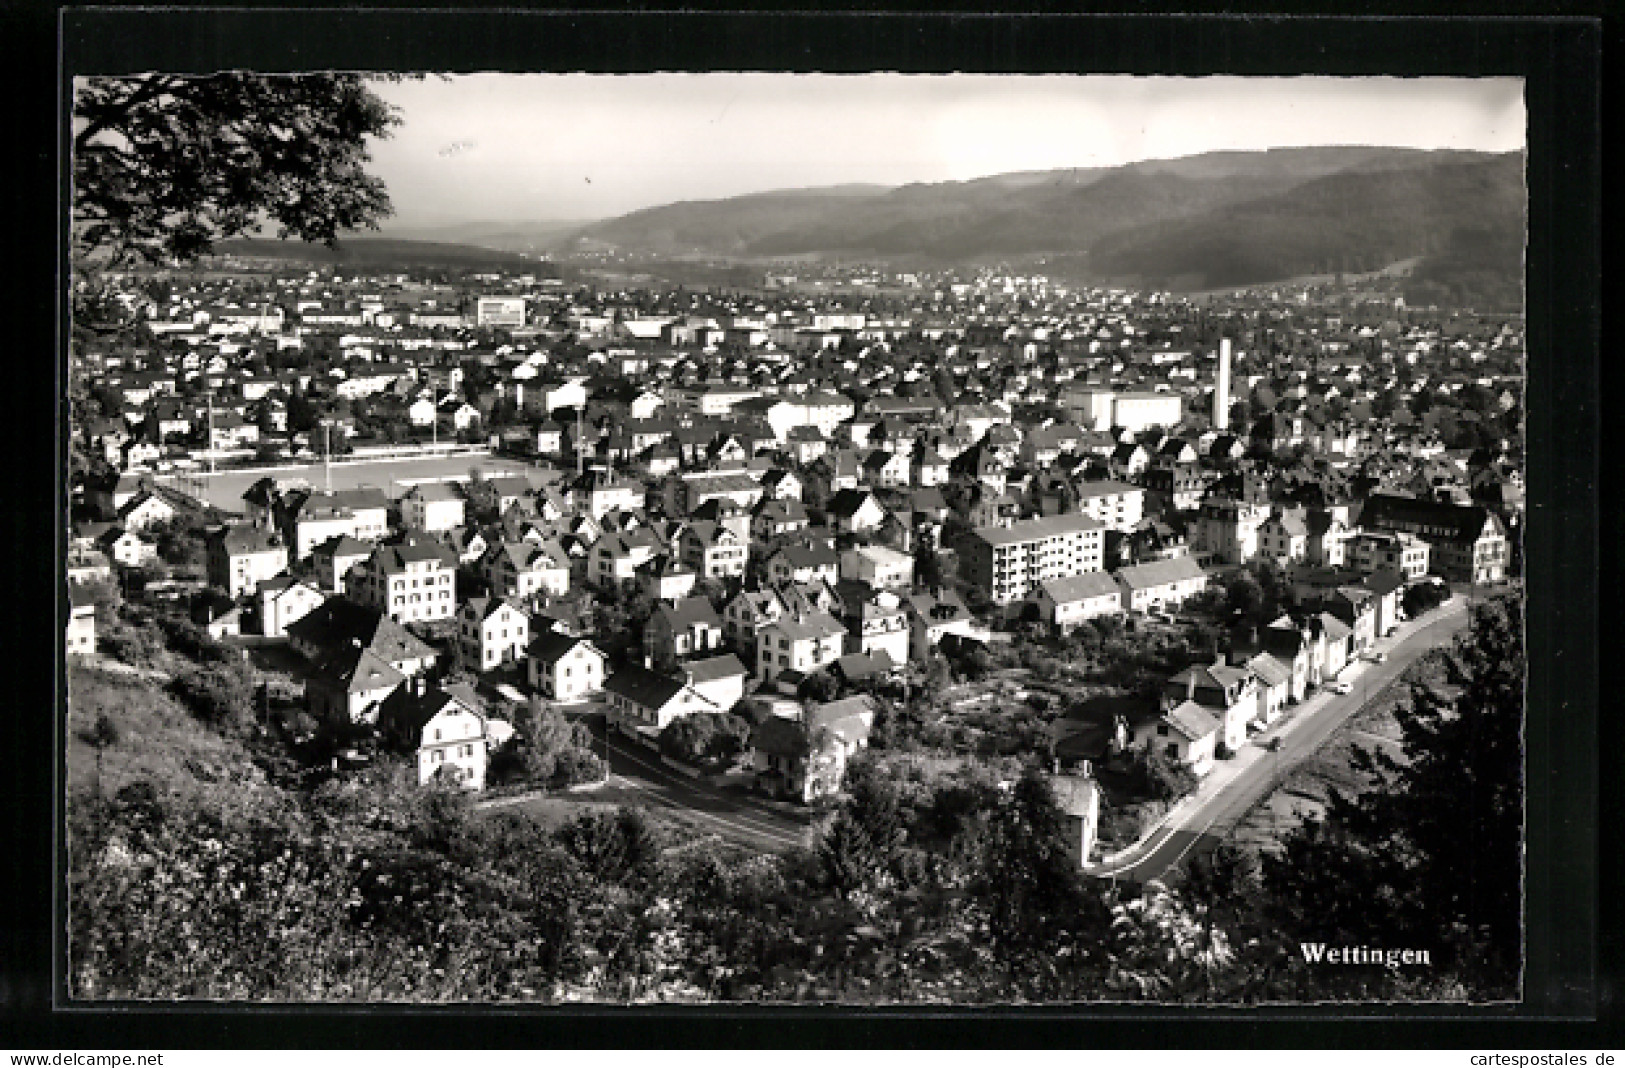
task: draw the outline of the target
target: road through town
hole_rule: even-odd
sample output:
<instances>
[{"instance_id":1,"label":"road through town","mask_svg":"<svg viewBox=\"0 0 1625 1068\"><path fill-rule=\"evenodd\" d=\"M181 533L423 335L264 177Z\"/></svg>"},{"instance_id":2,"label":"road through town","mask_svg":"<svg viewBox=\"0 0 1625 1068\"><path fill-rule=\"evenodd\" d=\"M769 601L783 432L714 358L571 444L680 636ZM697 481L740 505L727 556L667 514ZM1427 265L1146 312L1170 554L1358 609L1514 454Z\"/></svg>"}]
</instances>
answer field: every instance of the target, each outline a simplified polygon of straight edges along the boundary
<instances>
[{"instance_id":1,"label":"road through town","mask_svg":"<svg viewBox=\"0 0 1625 1068\"><path fill-rule=\"evenodd\" d=\"M643 804L676 811L693 823L739 843L754 848L776 852L808 843L811 818L793 814L736 792L712 786L703 780L693 779L662 763L657 755L629 739L617 736L610 744L611 776L603 787L580 794L585 799ZM586 716L582 718L592 729L600 754L604 743L602 716Z\"/></svg>"},{"instance_id":2,"label":"road through town","mask_svg":"<svg viewBox=\"0 0 1625 1068\"><path fill-rule=\"evenodd\" d=\"M1093 876L1140 884L1159 878L1207 841L1221 838L1231 826L1274 789L1294 766L1318 750L1345 722L1397 680L1409 665L1429 650L1446 644L1468 623L1467 598L1459 596L1437 609L1431 617L1411 623L1378 646L1387 654L1383 664L1360 661L1341 675L1353 688L1343 696L1323 689L1272 727L1260 733L1232 760L1220 761L1197 790L1175 806L1162 826L1142 841L1088 869ZM1278 737L1280 746L1272 752L1265 746Z\"/></svg>"}]
</instances>

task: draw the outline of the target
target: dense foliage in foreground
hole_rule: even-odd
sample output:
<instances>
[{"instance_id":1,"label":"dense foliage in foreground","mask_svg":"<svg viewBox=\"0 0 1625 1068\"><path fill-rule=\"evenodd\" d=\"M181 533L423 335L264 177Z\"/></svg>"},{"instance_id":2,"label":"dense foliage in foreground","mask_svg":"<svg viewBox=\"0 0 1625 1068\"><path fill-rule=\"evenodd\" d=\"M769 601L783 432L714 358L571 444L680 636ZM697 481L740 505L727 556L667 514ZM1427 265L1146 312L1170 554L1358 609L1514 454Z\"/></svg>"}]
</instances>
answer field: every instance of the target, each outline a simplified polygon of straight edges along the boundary
<instances>
[{"instance_id":1,"label":"dense foliage in foreground","mask_svg":"<svg viewBox=\"0 0 1625 1068\"><path fill-rule=\"evenodd\" d=\"M848 797L806 849L754 857L715 839L695 839L638 810L589 810L557 826L513 811L480 814L459 792L417 788L398 763L308 788L258 780L246 791L229 778L190 792L160 791L151 778L113 778L119 749L139 744L128 732L85 732L109 763L109 786L77 792L70 812L70 982L79 998L450 1000L803 1000L984 1002L1141 999L1235 1002L1338 998L1492 998L1514 994L1518 967L1522 650L1516 598L1475 607L1475 630L1447 656L1455 694L1418 690L1405 714L1407 763L1386 768L1386 783L1289 837L1283 856L1262 863L1225 846L1189 866L1180 887L1129 892L1083 877L1066 850L1067 825L1042 774L973 761L951 768L879 753L855 765ZM1305 966L1299 946L1304 941L1433 950L1431 969Z\"/></svg>"}]
</instances>

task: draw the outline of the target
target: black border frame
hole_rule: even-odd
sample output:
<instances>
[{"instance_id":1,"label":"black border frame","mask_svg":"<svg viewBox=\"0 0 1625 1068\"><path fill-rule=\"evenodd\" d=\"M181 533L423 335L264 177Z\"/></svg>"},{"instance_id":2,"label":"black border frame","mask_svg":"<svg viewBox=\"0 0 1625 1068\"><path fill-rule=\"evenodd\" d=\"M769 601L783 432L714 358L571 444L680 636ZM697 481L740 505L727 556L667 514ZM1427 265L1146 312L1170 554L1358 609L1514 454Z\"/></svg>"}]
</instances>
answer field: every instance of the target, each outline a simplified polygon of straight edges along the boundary
<instances>
[{"instance_id":1,"label":"black border frame","mask_svg":"<svg viewBox=\"0 0 1625 1068\"><path fill-rule=\"evenodd\" d=\"M844 1010L822 1007L491 1011L469 1020L470 1010L411 1007L314 1008L66 1007L53 952L62 917L54 887L59 716L42 717L29 701L13 712L22 752L0 793L21 810L6 823L7 857L25 860L12 908L0 915L0 1002L6 1043L78 1048L261 1045L275 1047L550 1045L1129 1045L1565 1045L1604 1038L1598 1028L1574 1026L1612 1008L1611 984L1598 982L1599 950L1619 948L1617 928L1599 939L1599 801L1598 644L1601 61L1604 25L1585 4L1495 5L1477 17L1438 17L1445 5L1290 18L1289 13L1184 15L1148 2L1120 16L874 13L502 12L466 9L13 9L0 16L0 36L27 43L43 77L14 98L24 136L45 135L16 158L38 189L15 217L41 222L65 183L63 101L72 73L164 69L569 70L734 69L1392 75L1524 76L1529 124L1528 350L1551 354L1529 365L1527 568L1530 720L1528 732L1528 959L1524 1007L1446 1010L1392 1006L1251 1010ZM26 409L52 430L13 420L14 457L56 443L40 464L19 464L4 512L19 547L62 545L60 475L66 456L56 417L41 406ZM21 305L31 318L50 306L65 320L58 279L64 241L53 220ZM62 629L8 615L9 659L55 663ZM62 616L58 571L20 567L16 579ZM48 328L23 362L35 368L54 331ZM59 407L64 392L58 356L51 377ZM61 668L45 687L60 693ZM48 519L40 500L57 502Z\"/></svg>"}]
</instances>

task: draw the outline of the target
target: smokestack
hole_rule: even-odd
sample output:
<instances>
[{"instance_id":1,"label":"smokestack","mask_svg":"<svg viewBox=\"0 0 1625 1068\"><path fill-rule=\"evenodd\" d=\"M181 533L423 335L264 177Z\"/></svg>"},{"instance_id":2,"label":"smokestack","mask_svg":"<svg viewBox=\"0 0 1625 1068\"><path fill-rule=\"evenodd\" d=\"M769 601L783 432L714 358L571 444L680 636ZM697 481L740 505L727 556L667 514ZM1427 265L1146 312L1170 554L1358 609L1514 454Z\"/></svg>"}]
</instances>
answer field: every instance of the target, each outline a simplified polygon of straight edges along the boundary
<instances>
[{"instance_id":1,"label":"smokestack","mask_svg":"<svg viewBox=\"0 0 1625 1068\"><path fill-rule=\"evenodd\" d=\"M1226 431L1229 425L1231 353L1231 340L1227 337L1220 340L1219 363L1214 398L1213 426L1220 431Z\"/></svg>"}]
</instances>

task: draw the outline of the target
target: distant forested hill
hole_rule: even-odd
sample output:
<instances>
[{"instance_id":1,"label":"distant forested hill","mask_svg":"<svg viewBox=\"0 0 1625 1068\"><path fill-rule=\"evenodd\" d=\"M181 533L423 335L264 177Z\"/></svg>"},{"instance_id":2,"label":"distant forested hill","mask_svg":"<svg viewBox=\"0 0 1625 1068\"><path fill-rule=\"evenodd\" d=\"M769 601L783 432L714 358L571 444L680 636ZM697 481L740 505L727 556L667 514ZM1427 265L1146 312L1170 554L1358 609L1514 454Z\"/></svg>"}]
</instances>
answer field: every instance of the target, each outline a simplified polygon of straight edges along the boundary
<instances>
[{"instance_id":1,"label":"distant forested hill","mask_svg":"<svg viewBox=\"0 0 1625 1068\"><path fill-rule=\"evenodd\" d=\"M586 227L574 235L577 246L609 246L640 254L706 253L749 259L815 255L860 255L948 264L1037 256L1060 257L1093 279L1197 289L1268 282L1312 273L1369 270L1421 256L1416 276L1436 293L1521 293L1521 252L1525 213L1523 155L1365 147L1324 147L1219 153L1119 167L1012 173L964 182L908 185L894 189L847 187L665 205Z\"/></svg>"},{"instance_id":2,"label":"distant forested hill","mask_svg":"<svg viewBox=\"0 0 1625 1068\"><path fill-rule=\"evenodd\" d=\"M1523 163L1520 156L1504 156L1485 161L1383 171L1354 171L1324 176L1266 196L1214 207L1195 216L1118 229L1106 235L1089 250L1090 268L1108 276L1139 279L1149 284L1176 277L1200 278L1199 288L1252 284L1306 274L1374 270L1403 259L1422 256L1417 272L1440 279L1464 268L1519 278L1524 217ZM1474 254L1499 249L1492 259L1473 264ZM1521 250L1509 259L1507 249Z\"/></svg>"}]
</instances>

